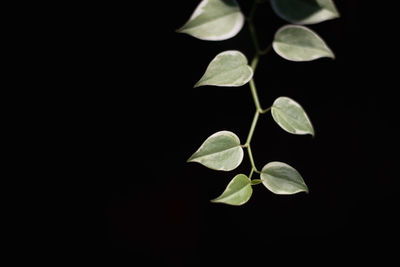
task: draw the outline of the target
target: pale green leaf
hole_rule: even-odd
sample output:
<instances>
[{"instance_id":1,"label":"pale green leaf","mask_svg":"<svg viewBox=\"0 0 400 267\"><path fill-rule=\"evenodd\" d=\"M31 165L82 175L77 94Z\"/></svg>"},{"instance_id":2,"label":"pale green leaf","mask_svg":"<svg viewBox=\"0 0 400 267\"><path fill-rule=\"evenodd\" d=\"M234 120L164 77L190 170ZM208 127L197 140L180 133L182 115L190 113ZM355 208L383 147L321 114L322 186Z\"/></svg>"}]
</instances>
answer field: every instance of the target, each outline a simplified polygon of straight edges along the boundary
<instances>
[{"instance_id":1,"label":"pale green leaf","mask_svg":"<svg viewBox=\"0 0 400 267\"><path fill-rule=\"evenodd\" d=\"M260 179L254 179L252 180L251 181L251 185L256 185L262 183L262 180Z\"/></svg>"},{"instance_id":2,"label":"pale green leaf","mask_svg":"<svg viewBox=\"0 0 400 267\"><path fill-rule=\"evenodd\" d=\"M244 17L237 2L234 0L203 0L197 7L187 23L176 31L188 34L199 39L213 41L225 40L234 37L242 28L244 24Z\"/></svg>"},{"instance_id":3,"label":"pale green leaf","mask_svg":"<svg viewBox=\"0 0 400 267\"><path fill-rule=\"evenodd\" d=\"M243 174L239 174L234 177L228 185L225 190L220 196L215 199L211 200L211 202L218 203L222 203L237 206L245 204L250 198L252 194L251 180L247 176Z\"/></svg>"},{"instance_id":4,"label":"pale green leaf","mask_svg":"<svg viewBox=\"0 0 400 267\"><path fill-rule=\"evenodd\" d=\"M276 53L282 57L288 60L295 61L309 61L324 57L335 58L334 54L321 37L307 27L295 25L287 25L280 28L276 33L273 42L273 48Z\"/></svg>"},{"instance_id":5,"label":"pale green leaf","mask_svg":"<svg viewBox=\"0 0 400 267\"><path fill-rule=\"evenodd\" d=\"M234 50L230 50L221 53L216 56L210 63L201 79L195 84L195 88L196 87L207 85L236 87L241 86L247 83L253 77L253 72L252 68L248 65L248 61L245 55L238 51Z\"/></svg>"},{"instance_id":6,"label":"pale green leaf","mask_svg":"<svg viewBox=\"0 0 400 267\"><path fill-rule=\"evenodd\" d=\"M332 0L271 0L271 4L274 11L279 16L283 19L288 21L292 23L305 25L306 24L314 24L322 22L328 20L338 18L340 15Z\"/></svg>"},{"instance_id":7,"label":"pale green leaf","mask_svg":"<svg viewBox=\"0 0 400 267\"><path fill-rule=\"evenodd\" d=\"M214 134L207 138L197 151L188 159L188 162L197 162L211 169L225 171L229 171L234 169L239 166L242 161L243 157L243 150L240 144L240 140L234 133L227 131L221 131Z\"/></svg>"},{"instance_id":8,"label":"pale green leaf","mask_svg":"<svg viewBox=\"0 0 400 267\"><path fill-rule=\"evenodd\" d=\"M272 106L271 111L272 116L275 121L281 128L290 133L299 135L310 134L314 136L315 132L311 122L303 108L295 101L287 97L278 97L274 102Z\"/></svg>"},{"instance_id":9,"label":"pale green leaf","mask_svg":"<svg viewBox=\"0 0 400 267\"><path fill-rule=\"evenodd\" d=\"M303 179L297 170L285 163L279 162L270 162L264 166L261 172L260 176L263 184L272 192L276 194L294 194L303 191L307 193L309 192L308 188Z\"/></svg>"}]
</instances>

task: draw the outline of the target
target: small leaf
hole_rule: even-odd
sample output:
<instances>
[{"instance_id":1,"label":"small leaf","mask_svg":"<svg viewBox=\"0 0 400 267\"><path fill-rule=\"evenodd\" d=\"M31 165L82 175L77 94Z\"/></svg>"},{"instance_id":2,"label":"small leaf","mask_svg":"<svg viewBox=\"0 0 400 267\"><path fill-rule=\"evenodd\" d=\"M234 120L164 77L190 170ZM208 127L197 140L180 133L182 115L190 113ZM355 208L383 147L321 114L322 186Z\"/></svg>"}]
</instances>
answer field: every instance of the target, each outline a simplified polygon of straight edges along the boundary
<instances>
[{"instance_id":1,"label":"small leaf","mask_svg":"<svg viewBox=\"0 0 400 267\"><path fill-rule=\"evenodd\" d=\"M287 97L278 97L274 102L272 106L271 111L272 116L275 121L281 128L290 133L299 135L310 134L314 136L315 132L310 120L307 115L303 108L295 101Z\"/></svg>"},{"instance_id":2,"label":"small leaf","mask_svg":"<svg viewBox=\"0 0 400 267\"><path fill-rule=\"evenodd\" d=\"M246 57L241 52L233 50L229 50L231 51L226 51L219 54L211 61L201 79L198 81L194 87L205 86L203 85L225 86L229 86L236 87L241 86L247 83L252 78L253 74L252 68L248 65L248 61Z\"/></svg>"},{"instance_id":3,"label":"small leaf","mask_svg":"<svg viewBox=\"0 0 400 267\"><path fill-rule=\"evenodd\" d=\"M280 162L270 162L264 166L261 172L260 176L263 183L270 191L276 194L294 194L303 191L307 193L309 192L308 188L300 174L292 167L287 164Z\"/></svg>"},{"instance_id":4,"label":"small leaf","mask_svg":"<svg viewBox=\"0 0 400 267\"><path fill-rule=\"evenodd\" d=\"M273 43L273 48L276 53L282 57L288 60L295 61L309 61L324 57L326 57L334 59L335 57L332 51L326 44L321 37L320 37L314 32L308 28L303 26L293 25L287 25L282 27L276 32Z\"/></svg>"},{"instance_id":5,"label":"small leaf","mask_svg":"<svg viewBox=\"0 0 400 267\"><path fill-rule=\"evenodd\" d=\"M207 138L197 151L188 159L188 162L197 162L211 169L225 171L229 171L234 169L239 166L242 161L243 157L243 150L240 144L240 140L234 133L227 131L221 131L214 134Z\"/></svg>"},{"instance_id":6,"label":"small leaf","mask_svg":"<svg viewBox=\"0 0 400 267\"><path fill-rule=\"evenodd\" d=\"M251 180L247 176L243 174L239 174L234 177L228 185L225 190L218 198L211 200L211 202L218 203L223 203L238 206L246 203L250 198L252 194Z\"/></svg>"},{"instance_id":7,"label":"small leaf","mask_svg":"<svg viewBox=\"0 0 400 267\"><path fill-rule=\"evenodd\" d=\"M331 0L271 0L271 4L273 9L277 15L283 19L296 24L314 24L322 22L328 20L338 18L340 15L335 6L334 2Z\"/></svg>"},{"instance_id":8,"label":"small leaf","mask_svg":"<svg viewBox=\"0 0 400 267\"><path fill-rule=\"evenodd\" d=\"M251 185L256 185L262 183L262 180L260 179L254 179L252 180L251 181Z\"/></svg>"},{"instance_id":9,"label":"small leaf","mask_svg":"<svg viewBox=\"0 0 400 267\"><path fill-rule=\"evenodd\" d=\"M235 36L242 28L244 24L244 16L241 11L238 4L235 0L203 0L197 7L187 23L176 31L183 33L185 33L202 40L216 41L229 39Z\"/></svg>"}]
</instances>

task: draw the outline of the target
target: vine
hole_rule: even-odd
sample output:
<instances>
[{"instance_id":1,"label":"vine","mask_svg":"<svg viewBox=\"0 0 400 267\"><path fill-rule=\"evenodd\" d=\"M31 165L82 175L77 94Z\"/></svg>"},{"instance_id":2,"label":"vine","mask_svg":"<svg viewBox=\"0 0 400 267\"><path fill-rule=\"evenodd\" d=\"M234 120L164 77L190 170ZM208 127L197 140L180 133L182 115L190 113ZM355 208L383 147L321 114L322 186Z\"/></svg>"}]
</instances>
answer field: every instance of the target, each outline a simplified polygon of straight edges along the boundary
<instances>
[{"instance_id":1,"label":"vine","mask_svg":"<svg viewBox=\"0 0 400 267\"><path fill-rule=\"evenodd\" d=\"M334 59L334 54L321 37L309 28L303 25L319 23L340 16L332 0L271 0L271 6L277 15L292 24L282 26L276 32L272 43L262 51L260 47L254 22L258 5L267 2L263 0L254 0L251 8L246 19L236 0L203 0L197 7L187 23L177 31L193 36L201 40L214 41L222 41L233 37L239 33L246 20L255 52L249 66L246 56L237 50L230 50L219 53L209 64L204 74L194 86L220 86L239 87L248 83L256 110L249 131L246 142L242 145L238 136L231 131L220 131L207 138L196 152L189 158L187 162L197 162L211 169L222 171L232 171L241 164L244 154L243 149L247 150L251 168L249 175L239 174L234 177L221 195L210 201L234 205L241 205L247 202L252 194L252 186L262 183L267 189L276 194L294 194L300 192L310 192L299 172L294 168L285 163L276 161L267 163L260 171L255 165L251 147L252 138L260 115L270 112L275 122L284 130L292 134L302 135L307 134L314 135L314 129L308 116L300 104L288 97L278 97L269 108L263 109L260 103L254 79L254 75L261 57L273 50L284 59L292 61L309 61L325 57ZM255 172L260 175L260 179L252 179Z\"/></svg>"}]
</instances>

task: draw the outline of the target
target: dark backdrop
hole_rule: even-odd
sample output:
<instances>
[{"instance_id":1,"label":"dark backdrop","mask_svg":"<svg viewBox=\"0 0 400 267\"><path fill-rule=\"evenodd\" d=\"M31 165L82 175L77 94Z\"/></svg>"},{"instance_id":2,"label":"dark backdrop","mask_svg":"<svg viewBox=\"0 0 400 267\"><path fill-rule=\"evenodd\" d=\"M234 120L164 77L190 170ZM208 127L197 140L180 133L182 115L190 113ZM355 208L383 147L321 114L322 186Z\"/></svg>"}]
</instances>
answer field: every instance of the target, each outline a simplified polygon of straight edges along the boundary
<instances>
[{"instance_id":1,"label":"dark backdrop","mask_svg":"<svg viewBox=\"0 0 400 267\"><path fill-rule=\"evenodd\" d=\"M67 71L69 108L64 117L72 127L65 128L68 155L65 172L71 184L81 197L70 196L69 215L64 215L67 225L63 251L67 251L67 258L78 256L86 262L107 263L117 266L123 263L134 266L144 259L146 263L205 266L211 263L242 262L319 262L318 256L323 256L321 263L342 260L348 256L355 260L391 255L391 245L397 234L396 201L398 189L395 185L398 177L393 171L397 153L391 140L395 135L395 121L391 117L395 105L394 92L377 71L385 66L381 57L387 57L386 48L376 31L364 29L371 24L359 0L342 1L336 2L342 18L310 26L324 38L336 55L336 60L326 59L305 63L285 61L273 52L262 58L255 76L261 104L266 109L277 96L289 96L302 104L313 122L316 132L316 137L291 135L280 129L268 114L260 118L251 144L258 169L270 161L283 161L293 166L301 173L309 187L311 193L286 196L274 195L261 185L256 186L250 202L240 207L212 204L208 201L219 195L236 173L249 173L250 168L247 155L238 169L232 172L216 172L194 163L189 164L185 161L209 135L221 130L231 130L245 141L254 113L254 106L248 85L239 88L193 87L213 57L224 50L238 49L251 59L254 52L246 25L236 37L222 42L207 42L174 32L189 18L199 1L139 1L144 3L120 4L100 3L79 7L65 27L71 31L65 41L67 61L71 64ZM269 44L276 29L286 23L272 13L268 3L257 10L257 30L263 47ZM240 2L244 12L249 12L249 0Z\"/></svg>"}]
</instances>

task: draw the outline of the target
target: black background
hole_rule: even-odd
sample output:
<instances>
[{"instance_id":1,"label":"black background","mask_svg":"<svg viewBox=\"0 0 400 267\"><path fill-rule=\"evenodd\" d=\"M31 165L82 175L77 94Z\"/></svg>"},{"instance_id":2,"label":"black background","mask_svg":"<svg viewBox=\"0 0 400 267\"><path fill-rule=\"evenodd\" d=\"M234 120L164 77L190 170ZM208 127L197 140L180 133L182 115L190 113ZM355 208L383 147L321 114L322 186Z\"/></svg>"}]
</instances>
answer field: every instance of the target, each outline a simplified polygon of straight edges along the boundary
<instances>
[{"instance_id":1,"label":"black background","mask_svg":"<svg viewBox=\"0 0 400 267\"><path fill-rule=\"evenodd\" d=\"M247 136L254 113L254 106L248 86L237 88L203 87L193 88L214 55L232 49L241 50L250 60L254 52L246 25L236 37L222 42L206 42L174 31L186 22L199 1L140 1L145 3L121 4L100 3L77 7L65 23L63 30L70 38L62 39L66 64L63 99L68 99L68 108L62 116L66 126L62 128L64 156L62 171L63 181L72 188L59 219L65 226L55 230L57 243L63 244L55 249L64 255L61 260L79 259L84 262L137 266L142 259L147 264L200 265L235 263L260 263L320 262L342 261L347 257L355 261L373 258L387 259L392 255L398 233L397 204L397 175L393 171L397 156L394 143L396 125L392 117L395 104L394 88L385 77L391 70L379 75L377 71L386 67L390 49L370 19L365 5L355 0L336 2L342 18L309 26L324 39L336 54L336 60L324 59L303 63L287 62L272 52L261 59L255 75L261 105L266 108L279 96L288 96L301 103L310 117L316 130L316 137L291 135L280 129L268 114L260 118L252 142L253 154L258 168L271 161L284 161L302 173L311 193L286 196L274 195L261 185L255 186L253 195L248 203L240 207L232 207L208 202L221 193L236 173L249 173L250 167L246 154L241 167L231 172L218 172L185 161L209 135L221 130L234 131L243 142ZM275 16L268 3L259 7L256 16L257 29L262 48L270 44L275 31L286 22ZM245 13L249 12L250 1L241 0L240 5Z\"/></svg>"}]
</instances>

